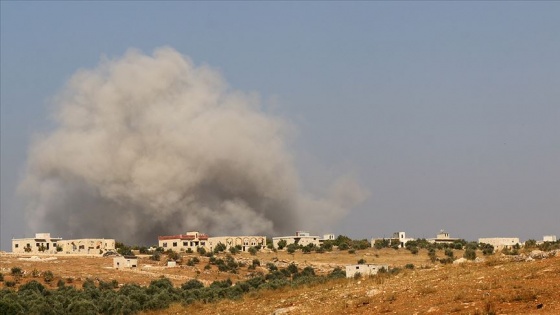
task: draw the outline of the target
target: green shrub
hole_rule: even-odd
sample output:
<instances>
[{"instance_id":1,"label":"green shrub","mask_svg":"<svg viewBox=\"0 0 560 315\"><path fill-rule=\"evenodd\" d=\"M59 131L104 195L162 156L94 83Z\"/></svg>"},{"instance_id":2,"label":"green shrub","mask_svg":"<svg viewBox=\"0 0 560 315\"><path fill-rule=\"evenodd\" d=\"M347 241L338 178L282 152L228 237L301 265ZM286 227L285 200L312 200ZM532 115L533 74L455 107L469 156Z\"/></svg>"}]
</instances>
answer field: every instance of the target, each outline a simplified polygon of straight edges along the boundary
<instances>
[{"instance_id":1,"label":"green shrub","mask_svg":"<svg viewBox=\"0 0 560 315\"><path fill-rule=\"evenodd\" d=\"M281 240L277 243L277 245L278 249L282 249L286 247L287 245L287 241L283 239Z\"/></svg>"},{"instance_id":2,"label":"green shrub","mask_svg":"<svg viewBox=\"0 0 560 315\"><path fill-rule=\"evenodd\" d=\"M410 263L409 263L405 265L405 269L412 269L410 270L414 269L414 264Z\"/></svg>"},{"instance_id":3,"label":"green shrub","mask_svg":"<svg viewBox=\"0 0 560 315\"><path fill-rule=\"evenodd\" d=\"M43 278L46 283L50 283L54 278L54 277L53 273L49 270L48 270L43 273Z\"/></svg>"},{"instance_id":4,"label":"green shrub","mask_svg":"<svg viewBox=\"0 0 560 315\"><path fill-rule=\"evenodd\" d=\"M198 253L202 256L206 254L206 249L203 247L198 247L197 250Z\"/></svg>"},{"instance_id":5,"label":"green shrub","mask_svg":"<svg viewBox=\"0 0 560 315\"><path fill-rule=\"evenodd\" d=\"M358 262L356 263L361 264L366 264L366 260L362 258L363 259L358 260Z\"/></svg>"},{"instance_id":6,"label":"green shrub","mask_svg":"<svg viewBox=\"0 0 560 315\"><path fill-rule=\"evenodd\" d=\"M338 249L342 251L343 250L347 250L349 249L349 245L346 243L341 243L338 245Z\"/></svg>"},{"instance_id":7,"label":"green shrub","mask_svg":"<svg viewBox=\"0 0 560 315\"><path fill-rule=\"evenodd\" d=\"M229 250L229 252L233 255L237 254L241 251L236 247L230 247Z\"/></svg>"},{"instance_id":8,"label":"green shrub","mask_svg":"<svg viewBox=\"0 0 560 315\"><path fill-rule=\"evenodd\" d=\"M452 249L445 249L445 255L448 257L452 258L454 257L454 253Z\"/></svg>"},{"instance_id":9,"label":"green shrub","mask_svg":"<svg viewBox=\"0 0 560 315\"><path fill-rule=\"evenodd\" d=\"M467 248L464 253L464 255L463 257L469 260L474 260L476 257L476 252L475 250L471 248Z\"/></svg>"}]
</instances>

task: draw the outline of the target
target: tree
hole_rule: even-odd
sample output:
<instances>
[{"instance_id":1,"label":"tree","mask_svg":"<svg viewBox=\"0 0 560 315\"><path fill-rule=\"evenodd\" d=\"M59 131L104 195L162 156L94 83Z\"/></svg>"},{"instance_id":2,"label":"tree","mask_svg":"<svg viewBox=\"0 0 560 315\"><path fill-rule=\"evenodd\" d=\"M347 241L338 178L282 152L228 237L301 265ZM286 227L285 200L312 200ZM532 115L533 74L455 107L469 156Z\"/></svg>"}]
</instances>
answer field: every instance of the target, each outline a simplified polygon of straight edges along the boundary
<instances>
[{"instance_id":1,"label":"tree","mask_svg":"<svg viewBox=\"0 0 560 315\"><path fill-rule=\"evenodd\" d=\"M241 251L236 247L230 247L229 250L232 255L238 254Z\"/></svg>"},{"instance_id":2,"label":"tree","mask_svg":"<svg viewBox=\"0 0 560 315\"><path fill-rule=\"evenodd\" d=\"M366 260L362 258L363 259L358 260L358 262L356 263L361 264L366 264Z\"/></svg>"},{"instance_id":3,"label":"tree","mask_svg":"<svg viewBox=\"0 0 560 315\"><path fill-rule=\"evenodd\" d=\"M465 258L469 260L474 260L476 257L476 252L475 250L471 248L468 248L465 250L464 257Z\"/></svg>"},{"instance_id":4,"label":"tree","mask_svg":"<svg viewBox=\"0 0 560 315\"><path fill-rule=\"evenodd\" d=\"M248 252L252 255L256 255L258 251L255 247L250 247L248 250Z\"/></svg>"},{"instance_id":5,"label":"tree","mask_svg":"<svg viewBox=\"0 0 560 315\"><path fill-rule=\"evenodd\" d=\"M532 239L530 239L526 241L524 246L526 247L524 248L533 248L537 247L537 245L536 240Z\"/></svg>"},{"instance_id":6,"label":"tree","mask_svg":"<svg viewBox=\"0 0 560 315\"><path fill-rule=\"evenodd\" d=\"M281 240L277 243L278 249L282 249L287 246L287 241L283 239Z\"/></svg>"},{"instance_id":7,"label":"tree","mask_svg":"<svg viewBox=\"0 0 560 315\"><path fill-rule=\"evenodd\" d=\"M430 248L428 252L428 255L432 263L435 262L437 258L436 253L434 248Z\"/></svg>"},{"instance_id":8,"label":"tree","mask_svg":"<svg viewBox=\"0 0 560 315\"><path fill-rule=\"evenodd\" d=\"M227 247L226 246L226 245L220 242L219 242L214 249L214 252L217 253L225 251Z\"/></svg>"},{"instance_id":9,"label":"tree","mask_svg":"<svg viewBox=\"0 0 560 315\"><path fill-rule=\"evenodd\" d=\"M296 251L297 247L297 245L295 244L291 244L287 246L287 249L288 253L292 254Z\"/></svg>"}]
</instances>

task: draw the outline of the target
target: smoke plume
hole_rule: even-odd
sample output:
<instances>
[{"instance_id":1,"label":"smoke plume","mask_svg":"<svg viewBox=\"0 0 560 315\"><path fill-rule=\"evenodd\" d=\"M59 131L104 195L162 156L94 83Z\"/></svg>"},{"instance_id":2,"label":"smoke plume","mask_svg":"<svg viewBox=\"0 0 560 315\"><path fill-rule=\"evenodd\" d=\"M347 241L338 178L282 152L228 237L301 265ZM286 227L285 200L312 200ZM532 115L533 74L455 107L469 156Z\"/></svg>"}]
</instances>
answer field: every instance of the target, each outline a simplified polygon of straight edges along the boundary
<instances>
[{"instance_id":1,"label":"smoke plume","mask_svg":"<svg viewBox=\"0 0 560 315\"><path fill-rule=\"evenodd\" d=\"M216 235L235 234L256 234L275 235L289 233L302 226L316 227L340 218L346 211L365 198L363 190L353 182L344 179L335 182L329 195L323 198L311 196L303 192L286 139L289 128L285 122L268 114L259 108L258 97L230 89L218 72L206 66L197 66L189 59L171 48L159 48L150 57L132 49L119 59L102 61L97 68L76 72L56 98L54 111L55 129L35 140L30 148L26 174L20 187L29 202L26 209L30 229L36 232L45 231L66 237L110 237L129 242L153 244L158 236L196 230Z\"/></svg>"}]
</instances>

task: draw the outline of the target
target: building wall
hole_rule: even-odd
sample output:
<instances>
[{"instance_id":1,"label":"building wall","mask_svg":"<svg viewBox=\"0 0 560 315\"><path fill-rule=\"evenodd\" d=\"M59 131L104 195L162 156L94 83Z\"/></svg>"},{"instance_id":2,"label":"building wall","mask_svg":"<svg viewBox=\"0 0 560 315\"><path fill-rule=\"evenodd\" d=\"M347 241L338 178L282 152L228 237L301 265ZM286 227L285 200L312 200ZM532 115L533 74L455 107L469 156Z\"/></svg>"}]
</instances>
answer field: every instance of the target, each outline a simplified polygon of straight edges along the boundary
<instances>
[{"instance_id":1,"label":"building wall","mask_svg":"<svg viewBox=\"0 0 560 315\"><path fill-rule=\"evenodd\" d=\"M12 239L12 253L27 253L29 254L46 253L54 254L58 252L56 248L61 239L62 238L52 238L49 233L36 233L35 238Z\"/></svg>"},{"instance_id":2,"label":"building wall","mask_svg":"<svg viewBox=\"0 0 560 315\"><path fill-rule=\"evenodd\" d=\"M62 247L62 253L69 254L102 254L108 251L115 251L115 239L74 239L72 240L62 240L58 242L58 246Z\"/></svg>"},{"instance_id":3,"label":"building wall","mask_svg":"<svg viewBox=\"0 0 560 315\"><path fill-rule=\"evenodd\" d=\"M174 251L179 252L186 251L189 249L196 252L196 250L200 247L207 249L209 237L205 234L194 231L190 231L185 234L182 234L170 236L158 236L158 246L164 248L164 250L172 249Z\"/></svg>"},{"instance_id":4,"label":"building wall","mask_svg":"<svg viewBox=\"0 0 560 315\"><path fill-rule=\"evenodd\" d=\"M557 240L556 235L545 235L547 236L543 236L543 242L556 242Z\"/></svg>"},{"instance_id":5,"label":"building wall","mask_svg":"<svg viewBox=\"0 0 560 315\"><path fill-rule=\"evenodd\" d=\"M130 268L134 268L138 266L138 261L137 257L133 256L121 256L113 258L113 268L115 269Z\"/></svg>"},{"instance_id":6,"label":"building wall","mask_svg":"<svg viewBox=\"0 0 560 315\"><path fill-rule=\"evenodd\" d=\"M278 248L278 242L282 240L286 240L287 245L293 244L296 243L299 245L303 246L307 246L309 244L313 244L316 246L320 246L321 240L318 236L284 236L282 237L274 237L273 240L273 244L274 248Z\"/></svg>"},{"instance_id":7,"label":"building wall","mask_svg":"<svg viewBox=\"0 0 560 315\"><path fill-rule=\"evenodd\" d=\"M250 247L255 247L259 246L264 247L266 246L266 236L219 236L217 237L209 237L208 242L207 249L211 251L220 243L226 245L226 250L229 250L229 248L237 246L241 246L241 251L248 251Z\"/></svg>"},{"instance_id":8,"label":"building wall","mask_svg":"<svg viewBox=\"0 0 560 315\"><path fill-rule=\"evenodd\" d=\"M493 246L495 250L500 250L506 248L510 248L517 244L521 245L519 238L511 238L498 237L494 238L479 238L478 242L481 243L489 244Z\"/></svg>"},{"instance_id":9,"label":"building wall","mask_svg":"<svg viewBox=\"0 0 560 315\"><path fill-rule=\"evenodd\" d=\"M378 273L380 269L385 268L383 269L388 270L388 265L378 265L364 264L361 264L357 265L347 265L346 268L346 277L348 278L352 278L358 273L363 276L365 276L374 275Z\"/></svg>"}]
</instances>

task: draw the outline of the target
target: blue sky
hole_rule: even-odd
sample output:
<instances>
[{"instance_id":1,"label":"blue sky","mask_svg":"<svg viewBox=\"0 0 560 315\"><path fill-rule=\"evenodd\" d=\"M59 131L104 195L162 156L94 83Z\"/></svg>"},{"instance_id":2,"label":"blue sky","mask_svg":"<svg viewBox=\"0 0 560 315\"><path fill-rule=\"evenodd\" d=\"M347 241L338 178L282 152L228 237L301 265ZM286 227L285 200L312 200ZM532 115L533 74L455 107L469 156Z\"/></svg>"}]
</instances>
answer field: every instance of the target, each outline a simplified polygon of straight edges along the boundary
<instances>
[{"instance_id":1,"label":"blue sky","mask_svg":"<svg viewBox=\"0 0 560 315\"><path fill-rule=\"evenodd\" d=\"M77 69L95 67L102 56L117 57L133 46L149 54L157 47L168 45L193 59L196 64L207 64L220 71L233 88L260 94L265 109L293 124L298 132L292 144L302 179L310 190L340 173L353 173L370 193L369 199L338 223L333 232L357 238L388 235L401 229L413 237L433 237L443 227L454 237L471 238L501 236L541 239L544 234L560 234L560 2L235 2L1 2L1 250L9 250L11 237L23 237L25 226L22 209L25 202L14 193L25 166L26 153L32 137L53 127L49 115L50 100Z\"/></svg>"}]
</instances>

